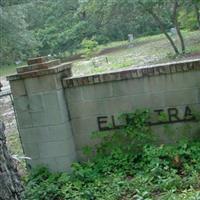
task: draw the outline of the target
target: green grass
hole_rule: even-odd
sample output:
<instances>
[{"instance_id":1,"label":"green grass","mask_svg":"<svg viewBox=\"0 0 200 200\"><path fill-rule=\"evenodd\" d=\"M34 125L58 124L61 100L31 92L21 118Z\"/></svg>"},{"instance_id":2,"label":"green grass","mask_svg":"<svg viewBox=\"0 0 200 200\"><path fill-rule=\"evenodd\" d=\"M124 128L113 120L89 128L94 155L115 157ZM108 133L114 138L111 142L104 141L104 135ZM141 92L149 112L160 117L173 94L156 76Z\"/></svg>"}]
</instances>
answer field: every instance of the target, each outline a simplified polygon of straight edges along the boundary
<instances>
[{"instance_id":1,"label":"green grass","mask_svg":"<svg viewBox=\"0 0 200 200\"><path fill-rule=\"evenodd\" d=\"M13 155L17 156L20 160L21 161L17 163L17 167L21 175L25 175L27 173L26 170L26 165L25 160L19 158L24 156L23 153L22 146L20 141L20 137L18 132L14 132L16 133L10 133L6 135L7 145L9 151L11 155Z\"/></svg>"},{"instance_id":2,"label":"green grass","mask_svg":"<svg viewBox=\"0 0 200 200\"><path fill-rule=\"evenodd\" d=\"M14 134L10 134L6 136L7 138L7 143L9 150L11 154L22 155L23 155L22 148L20 142L19 134L17 133L12 133Z\"/></svg>"},{"instance_id":3,"label":"green grass","mask_svg":"<svg viewBox=\"0 0 200 200\"><path fill-rule=\"evenodd\" d=\"M92 61L93 60L77 61L74 62L73 73L74 75L78 75L91 74L110 71L118 69L138 66L145 65L154 64L163 62L167 62L175 60L186 59L190 54L195 53L200 53L200 31L192 31L194 32L183 31L183 35L185 39L187 53L184 57L180 57L176 59L174 57L174 52L168 41L163 34L138 38L133 42L133 47L129 48L122 48L121 50L113 51L103 56L108 58L109 63L102 62L100 66L95 67ZM108 48L126 45L128 41L122 41L120 42L116 42L102 46L100 48ZM179 41L176 39L176 43L180 46Z\"/></svg>"},{"instance_id":4,"label":"green grass","mask_svg":"<svg viewBox=\"0 0 200 200\"><path fill-rule=\"evenodd\" d=\"M99 67L94 67L93 62L85 60L74 61L73 74L78 75L91 74L104 72L124 68L137 66L141 65L145 65L163 62L166 62L174 60L174 53L169 43L163 34L148 36L136 38L133 43L133 48L123 48L120 50L114 51L114 50L104 56L108 58L109 63L103 62ZM183 31L183 35L185 39L187 51L185 51L189 54L196 53L200 53L200 31L195 31L191 32L187 31ZM128 46L128 41L117 41L113 42L107 44L98 46L98 52L99 52L105 49L121 47ZM16 72L16 65L12 65L8 66L0 66L0 76L7 76ZM177 39L176 43L180 46L180 45ZM184 60L184 57L180 58Z\"/></svg>"},{"instance_id":5,"label":"green grass","mask_svg":"<svg viewBox=\"0 0 200 200\"><path fill-rule=\"evenodd\" d=\"M123 46L128 44L128 42L126 41L117 41L115 42L111 42L107 44L101 45L98 46L99 51L103 50L107 48L113 48Z\"/></svg>"}]
</instances>

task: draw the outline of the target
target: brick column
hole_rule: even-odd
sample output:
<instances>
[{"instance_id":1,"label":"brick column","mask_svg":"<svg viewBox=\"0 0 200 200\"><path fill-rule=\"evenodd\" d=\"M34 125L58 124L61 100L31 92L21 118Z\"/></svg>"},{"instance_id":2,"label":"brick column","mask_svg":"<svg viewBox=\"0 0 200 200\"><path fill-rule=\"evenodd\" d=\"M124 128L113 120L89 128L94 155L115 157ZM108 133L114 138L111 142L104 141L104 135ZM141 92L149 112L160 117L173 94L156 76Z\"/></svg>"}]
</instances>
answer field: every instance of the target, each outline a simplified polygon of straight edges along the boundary
<instances>
[{"instance_id":1,"label":"brick column","mask_svg":"<svg viewBox=\"0 0 200 200\"><path fill-rule=\"evenodd\" d=\"M31 158L31 160L27 162L30 167L34 167L38 165L44 165L53 171L70 171L70 166L76 159L76 155L73 136L72 137L71 125L69 121L68 110L67 105L65 101L64 92L62 84L62 77L71 77L71 63L60 64L59 60L48 61L48 57L41 57L28 60L28 66L17 68L17 74L7 77L10 82L11 89L14 101L14 105L16 112L20 135L25 155Z\"/></svg>"}]
</instances>

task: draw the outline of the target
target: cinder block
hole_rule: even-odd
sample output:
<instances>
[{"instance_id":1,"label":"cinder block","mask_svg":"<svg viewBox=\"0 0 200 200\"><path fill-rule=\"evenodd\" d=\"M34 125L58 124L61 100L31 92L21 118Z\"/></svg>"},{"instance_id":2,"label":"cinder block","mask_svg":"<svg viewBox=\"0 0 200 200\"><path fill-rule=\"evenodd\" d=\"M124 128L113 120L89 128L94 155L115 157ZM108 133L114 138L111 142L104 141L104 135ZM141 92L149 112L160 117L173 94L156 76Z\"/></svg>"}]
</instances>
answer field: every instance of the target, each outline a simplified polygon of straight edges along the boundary
<instances>
[{"instance_id":1,"label":"cinder block","mask_svg":"<svg viewBox=\"0 0 200 200\"><path fill-rule=\"evenodd\" d=\"M45 104L45 108L46 110L53 109L59 109L64 111L65 109L66 111L66 105L65 98L64 94L62 90L59 90L55 91L47 92L43 93L43 100Z\"/></svg>"},{"instance_id":2,"label":"cinder block","mask_svg":"<svg viewBox=\"0 0 200 200\"><path fill-rule=\"evenodd\" d=\"M27 92L30 96L31 95L35 93L38 93L43 91L49 87L49 85L50 84L46 83L47 87L46 85L44 89L42 86L43 86L41 78L40 80L39 77L34 77L36 78L32 78L26 79L24 80L26 88L27 88Z\"/></svg>"},{"instance_id":3,"label":"cinder block","mask_svg":"<svg viewBox=\"0 0 200 200\"><path fill-rule=\"evenodd\" d=\"M28 111L29 109L29 101L27 96L17 96L19 97L14 97L14 102L15 110L18 112L16 113L21 112Z\"/></svg>"},{"instance_id":4,"label":"cinder block","mask_svg":"<svg viewBox=\"0 0 200 200\"><path fill-rule=\"evenodd\" d=\"M14 97L21 96L25 96L26 94L27 96L26 91L24 84L24 81L22 80L16 80L14 81L10 81L10 83L12 94Z\"/></svg>"},{"instance_id":5,"label":"cinder block","mask_svg":"<svg viewBox=\"0 0 200 200\"><path fill-rule=\"evenodd\" d=\"M40 143L39 146L40 157L43 158L55 157L64 156L73 155L75 150L75 148L73 138L69 138L68 140L59 141L55 142L48 142Z\"/></svg>"},{"instance_id":6,"label":"cinder block","mask_svg":"<svg viewBox=\"0 0 200 200\"><path fill-rule=\"evenodd\" d=\"M69 102L68 107L69 107L70 115L72 119L74 118L78 118L87 117L93 115L102 115L108 113L107 110L108 104L107 104L103 101L94 101L90 102L83 102L75 103Z\"/></svg>"},{"instance_id":7,"label":"cinder block","mask_svg":"<svg viewBox=\"0 0 200 200\"><path fill-rule=\"evenodd\" d=\"M39 127L29 128L20 129L20 135L23 143L35 143L48 142L52 142L59 141L68 140L72 138L71 127L68 121L67 123L54 126Z\"/></svg>"},{"instance_id":8,"label":"cinder block","mask_svg":"<svg viewBox=\"0 0 200 200\"><path fill-rule=\"evenodd\" d=\"M82 102L80 103L69 103L69 108L72 119L79 118L86 118L91 116L106 115L111 115L117 112L119 113L130 112L138 108L148 108L160 106L164 106L164 100L163 96L159 93L157 94L149 93L144 93L142 94L135 95L116 97L110 98L106 100L104 99L101 101Z\"/></svg>"},{"instance_id":9,"label":"cinder block","mask_svg":"<svg viewBox=\"0 0 200 200\"><path fill-rule=\"evenodd\" d=\"M25 156L30 157L32 159L39 159L40 155L39 148L37 143L23 143L24 150L25 152Z\"/></svg>"},{"instance_id":10,"label":"cinder block","mask_svg":"<svg viewBox=\"0 0 200 200\"><path fill-rule=\"evenodd\" d=\"M112 83L113 91L113 95L116 96L125 96L133 94L143 93L144 91L144 79L135 79L130 80L120 81L114 82Z\"/></svg>"},{"instance_id":11,"label":"cinder block","mask_svg":"<svg viewBox=\"0 0 200 200\"><path fill-rule=\"evenodd\" d=\"M69 122L65 122L67 123L57 125L55 126L48 126L49 137L45 139L47 140L45 141L57 141L70 140L68 139L72 138L71 126Z\"/></svg>"},{"instance_id":12,"label":"cinder block","mask_svg":"<svg viewBox=\"0 0 200 200\"><path fill-rule=\"evenodd\" d=\"M47 120L47 124L50 125L54 125L58 124L63 123L69 120L68 111L67 112L67 107L64 95L62 90L59 90L51 92L45 93L44 93L43 97L43 101L45 105L45 115Z\"/></svg>"},{"instance_id":13,"label":"cinder block","mask_svg":"<svg viewBox=\"0 0 200 200\"><path fill-rule=\"evenodd\" d=\"M77 135L82 133L85 132L92 133L90 132L98 130L97 117L98 116L94 116L92 117L80 119L73 119L71 122L72 127L73 131L73 133L77 134Z\"/></svg>"},{"instance_id":14,"label":"cinder block","mask_svg":"<svg viewBox=\"0 0 200 200\"><path fill-rule=\"evenodd\" d=\"M111 83L105 83L107 84L103 83L105 84L90 85L81 87L82 89L82 91L83 99L87 101L88 100L102 99L111 97L113 96L112 85Z\"/></svg>"},{"instance_id":15,"label":"cinder block","mask_svg":"<svg viewBox=\"0 0 200 200\"><path fill-rule=\"evenodd\" d=\"M57 91L50 91L52 92L47 92L43 93L42 97L43 99L43 101L45 105L45 112L46 110L55 109L59 109L60 107L58 100L57 93Z\"/></svg>"},{"instance_id":16,"label":"cinder block","mask_svg":"<svg viewBox=\"0 0 200 200\"><path fill-rule=\"evenodd\" d=\"M31 95L35 93L38 93L50 91L59 89L63 88L62 87L61 79L60 81L57 77L57 75L48 75L44 76L38 77L26 79L24 80L27 91L28 94Z\"/></svg>"},{"instance_id":17,"label":"cinder block","mask_svg":"<svg viewBox=\"0 0 200 200\"><path fill-rule=\"evenodd\" d=\"M51 110L45 110L44 117L46 120L46 125L55 125L64 123L68 121L68 117L66 111L66 110L64 107L63 110L59 109L52 108Z\"/></svg>"},{"instance_id":18,"label":"cinder block","mask_svg":"<svg viewBox=\"0 0 200 200\"><path fill-rule=\"evenodd\" d=\"M173 76L167 75L161 75L159 76L151 77L147 77L143 78L144 87L144 91L142 92L147 93L159 93L164 91L165 89L166 91L166 83L167 81L171 81L171 78L173 78Z\"/></svg>"},{"instance_id":19,"label":"cinder block","mask_svg":"<svg viewBox=\"0 0 200 200\"><path fill-rule=\"evenodd\" d=\"M33 95L29 96L29 97L28 101L29 99L30 110L31 112L35 112L44 111L44 105L42 99L42 94L37 94L39 95Z\"/></svg>"},{"instance_id":20,"label":"cinder block","mask_svg":"<svg viewBox=\"0 0 200 200\"><path fill-rule=\"evenodd\" d=\"M64 91L62 90L57 90L57 95L59 106L61 110L64 110L64 108L67 108L67 104L66 99L64 93Z\"/></svg>"},{"instance_id":21,"label":"cinder block","mask_svg":"<svg viewBox=\"0 0 200 200\"><path fill-rule=\"evenodd\" d=\"M148 93L151 92L164 92L174 90L179 90L185 88L191 88L196 87L200 84L198 78L199 80L200 73L198 72L194 74L194 72L189 72L185 73L177 73L173 74L163 75L152 77L147 77L143 79L144 81L144 92ZM192 77L194 78L191 78Z\"/></svg>"},{"instance_id":22,"label":"cinder block","mask_svg":"<svg viewBox=\"0 0 200 200\"><path fill-rule=\"evenodd\" d=\"M17 118L19 125L19 127L23 129L24 128L28 128L33 127L33 123L32 118L30 112L27 111L23 112L18 111L17 114Z\"/></svg>"},{"instance_id":23,"label":"cinder block","mask_svg":"<svg viewBox=\"0 0 200 200\"><path fill-rule=\"evenodd\" d=\"M23 143L38 143L40 139L38 132L38 129L36 128L28 128L24 129L21 129L19 130L22 142Z\"/></svg>"},{"instance_id":24,"label":"cinder block","mask_svg":"<svg viewBox=\"0 0 200 200\"><path fill-rule=\"evenodd\" d=\"M34 128L34 132L33 132L35 136L32 136L34 139L36 135L36 141L40 143L45 142L55 142L60 141L67 140L71 139L72 136L71 129L69 122L68 123L62 124L57 125L53 126L40 127ZM31 140L31 135L30 138Z\"/></svg>"},{"instance_id":25,"label":"cinder block","mask_svg":"<svg viewBox=\"0 0 200 200\"><path fill-rule=\"evenodd\" d=\"M196 88L192 89L184 89L176 91L171 91L164 93L163 94L166 106L178 106L192 104L198 103L198 89L194 89Z\"/></svg>"},{"instance_id":26,"label":"cinder block","mask_svg":"<svg viewBox=\"0 0 200 200\"><path fill-rule=\"evenodd\" d=\"M46 126L48 123L47 117L45 116L47 116L45 112L44 111L40 111L38 112L31 112L32 123L34 127Z\"/></svg>"},{"instance_id":27,"label":"cinder block","mask_svg":"<svg viewBox=\"0 0 200 200\"><path fill-rule=\"evenodd\" d=\"M82 97L82 87L75 87L73 88L66 88L65 90L65 94L67 101L79 102L83 100Z\"/></svg>"}]
</instances>

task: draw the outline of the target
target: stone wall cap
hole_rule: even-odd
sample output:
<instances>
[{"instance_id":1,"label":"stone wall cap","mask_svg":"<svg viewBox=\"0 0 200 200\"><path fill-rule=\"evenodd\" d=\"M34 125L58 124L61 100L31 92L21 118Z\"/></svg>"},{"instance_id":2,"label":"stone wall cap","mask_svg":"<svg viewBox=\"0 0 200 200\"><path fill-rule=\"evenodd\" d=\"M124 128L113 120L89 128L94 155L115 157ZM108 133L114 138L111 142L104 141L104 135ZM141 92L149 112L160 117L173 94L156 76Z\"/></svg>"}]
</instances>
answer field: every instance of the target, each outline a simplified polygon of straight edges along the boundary
<instances>
[{"instance_id":1,"label":"stone wall cap","mask_svg":"<svg viewBox=\"0 0 200 200\"><path fill-rule=\"evenodd\" d=\"M67 70L68 72L69 70L69 74L68 75L71 76L71 72L72 64L71 62L66 62L68 63L63 63L56 66L51 67L49 68L33 70L34 71L29 71L22 73L20 73L12 75L6 77L8 81L11 81L23 79L36 77L48 75L52 74L56 74ZM67 76L67 74L65 75Z\"/></svg>"},{"instance_id":2,"label":"stone wall cap","mask_svg":"<svg viewBox=\"0 0 200 200\"><path fill-rule=\"evenodd\" d=\"M172 62L150 65L140 66L136 67L132 67L124 69L121 69L113 71L101 73L82 76L78 76L65 78L63 80L63 86L67 88L80 86L89 85L107 82L131 79L135 79L145 77L164 75L183 72L198 70L199 72L200 68L200 59L192 59L188 60Z\"/></svg>"},{"instance_id":3,"label":"stone wall cap","mask_svg":"<svg viewBox=\"0 0 200 200\"><path fill-rule=\"evenodd\" d=\"M31 71L39 70L50 68L54 66L58 66L60 64L60 60L58 59L54 60L52 60L44 62L32 64L30 65L16 68L17 73L23 73Z\"/></svg>"},{"instance_id":4,"label":"stone wall cap","mask_svg":"<svg viewBox=\"0 0 200 200\"><path fill-rule=\"evenodd\" d=\"M27 62L29 66L30 65L40 63L42 63L47 61L51 58L48 56L40 56L42 57L30 58L29 58Z\"/></svg>"}]
</instances>

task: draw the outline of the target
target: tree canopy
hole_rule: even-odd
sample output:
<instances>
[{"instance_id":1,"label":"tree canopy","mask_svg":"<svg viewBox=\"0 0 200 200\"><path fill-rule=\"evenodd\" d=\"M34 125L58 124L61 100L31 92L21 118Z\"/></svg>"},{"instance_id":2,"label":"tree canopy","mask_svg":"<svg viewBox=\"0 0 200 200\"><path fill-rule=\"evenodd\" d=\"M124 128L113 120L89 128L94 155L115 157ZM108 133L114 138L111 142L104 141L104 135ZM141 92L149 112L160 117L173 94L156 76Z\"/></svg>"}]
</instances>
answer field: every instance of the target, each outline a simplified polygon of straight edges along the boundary
<instances>
[{"instance_id":1,"label":"tree canopy","mask_svg":"<svg viewBox=\"0 0 200 200\"><path fill-rule=\"evenodd\" d=\"M55 1L51 0L38 0L34 1L22 0L0 0L0 23L1 31L0 56L1 64L8 64L18 60L22 60L29 56L53 54L60 55L67 53L72 54L81 48L81 44L84 39L94 40L99 44L105 43L118 40L126 40L128 34L132 33L135 37L160 33L164 33L173 47L173 41L170 41L169 31L171 27L176 27L179 34L180 41L182 42L180 29L188 29L192 30L200 28L200 0L174 0L170 1L160 0L106 0L59 0ZM180 52L179 48L174 46L174 51ZM184 53L184 44L182 43L181 49Z\"/></svg>"}]
</instances>

